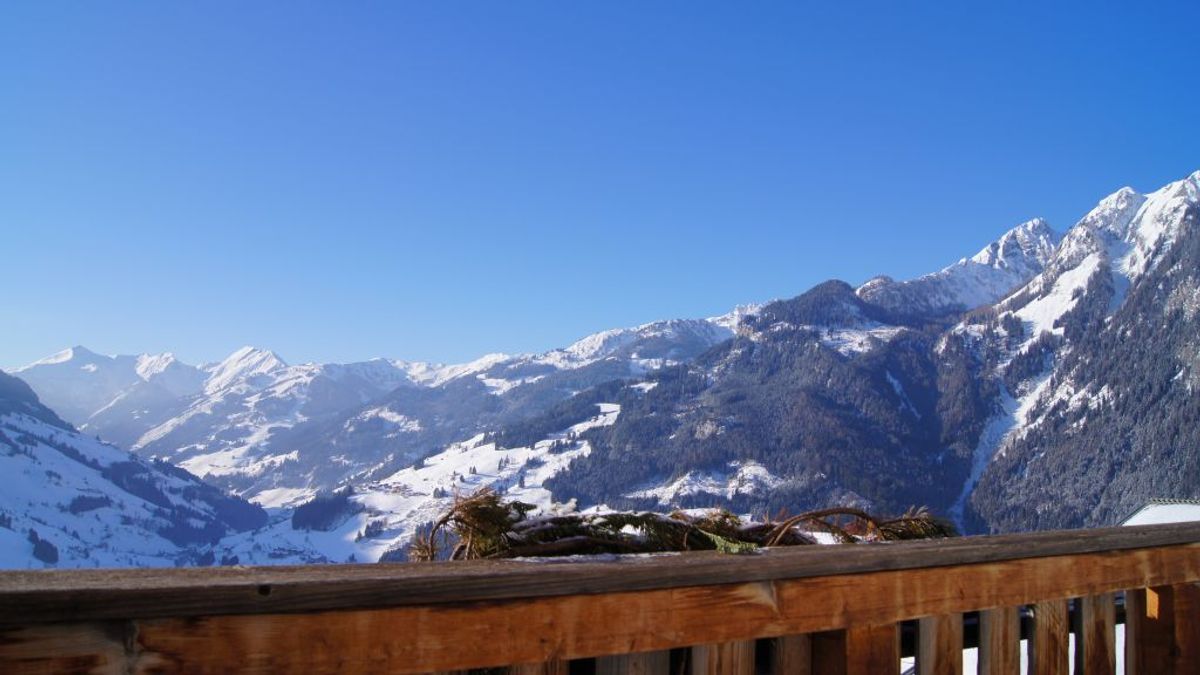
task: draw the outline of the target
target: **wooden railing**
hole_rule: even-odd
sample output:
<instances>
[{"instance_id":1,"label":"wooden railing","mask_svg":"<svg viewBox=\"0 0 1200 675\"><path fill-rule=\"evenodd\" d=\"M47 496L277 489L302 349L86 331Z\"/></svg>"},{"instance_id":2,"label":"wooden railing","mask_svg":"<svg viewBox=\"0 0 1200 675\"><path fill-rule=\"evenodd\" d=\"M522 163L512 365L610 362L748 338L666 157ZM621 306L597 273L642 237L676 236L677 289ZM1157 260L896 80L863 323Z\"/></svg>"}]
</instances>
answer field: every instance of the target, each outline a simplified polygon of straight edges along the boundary
<instances>
[{"instance_id":1,"label":"wooden railing","mask_svg":"<svg viewBox=\"0 0 1200 675\"><path fill-rule=\"evenodd\" d=\"M0 672L174 672L417 673L500 667L519 673L895 673L900 669L901 622L916 620L915 648L919 673L960 673L965 612L977 612L980 673L1016 673L1023 617L1029 640L1031 673L1066 673L1071 598L1077 606L1078 665L1089 675L1114 672L1116 600L1124 597L1127 673L1200 673L1200 523L894 543L774 549L754 555L700 553L578 561L561 560L254 568L0 572Z\"/></svg>"}]
</instances>

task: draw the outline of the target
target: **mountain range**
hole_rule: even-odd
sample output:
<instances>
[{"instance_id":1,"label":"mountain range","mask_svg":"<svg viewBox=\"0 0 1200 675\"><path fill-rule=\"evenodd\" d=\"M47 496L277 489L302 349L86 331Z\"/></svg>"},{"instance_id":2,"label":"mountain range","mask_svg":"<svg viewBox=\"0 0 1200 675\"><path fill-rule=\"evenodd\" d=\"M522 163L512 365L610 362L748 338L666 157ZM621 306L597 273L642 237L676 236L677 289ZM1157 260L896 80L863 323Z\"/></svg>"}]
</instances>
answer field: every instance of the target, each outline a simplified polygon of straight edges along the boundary
<instances>
[{"instance_id":1,"label":"mountain range","mask_svg":"<svg viewBox=\"0 0 1200 675\"><path fill-rule=\"evenodd\" d=\"M754 307L744 307L714 319L664 321L591 335L565 348L535 355L488 355L467 364L445 365L380 359L352 364L288 364L270 351L245 346L218 363L191 366L170 355L102 356L81 347L71 348L16 371L48 405L80 429L143 456L167 460L266 506L290 506L324 489L403 467L445 445L538 414L549 406L605 381L640 377L655 369L685 361L733 335L733 326Z\"/></svg>"},{"instance_id":2,"label":"mountain range","mask_svg":"<svg viewBox=\"0 0 1200 675\"><path fill-rule=\"evenodd\" d=\"M599 333L562 349L531 355L489 355L468 364L444 365L380 359L360 363L289 365L270 351L244 347L217 364L187 365L170 355L104 356L75 347L15 371L45 405L37 418L21 412L22 429L37 422L94 449L98 437L134 454L128 460L172 476L195 474L246 508L266 507L263 522L214 524L202 549L187 541L177 559L306 562L403 558L403 544L459 491L489 486L544 508L730 508L740 513L795 511L839 502L892 513L920 503L951 517L968 533L1113 524L1150 497L1200 497L1200 409L1192 392L1200 381L1200 176L1199 172L1147 194L1124 188L1109 196L1061 235L1040 218L1020 224L977 253L931 274L902 282L879 276L857 287L832 280L790 299L743 307L715 319L665 321ZM9 517L36 507L1 503Z\"/></svg>"},{"instance_id":3,"label":"mountain range","mask_svg":"<svg viewBox=\"0 0 1200 675\"><path fill-rule=\"evenodd\" d=\"M229 495L170 464L147 461L80 433L39 401L35 393L21 380L0 372L0 466L7 481L0 504L0 567L49 566L159 566L216 562L213 545L229 534L263 527L269 520L263 508Z\"/></svg>"}]
</instances>

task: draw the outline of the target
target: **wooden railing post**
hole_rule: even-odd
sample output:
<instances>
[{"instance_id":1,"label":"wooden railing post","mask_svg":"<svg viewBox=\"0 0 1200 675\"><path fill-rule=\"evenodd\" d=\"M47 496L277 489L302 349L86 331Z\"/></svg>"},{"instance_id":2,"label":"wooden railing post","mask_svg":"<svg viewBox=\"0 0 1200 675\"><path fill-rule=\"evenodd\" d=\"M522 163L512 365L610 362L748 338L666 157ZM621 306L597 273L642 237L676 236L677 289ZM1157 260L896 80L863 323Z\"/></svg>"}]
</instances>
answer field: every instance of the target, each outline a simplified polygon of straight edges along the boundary
<instances>
[{"instance_id":1,"label":"wooden railing post","mask_svg":"<svg viewBox=\"0 0 1200 675\"><path fill-rule=\"evenodd\" d=\"M772 671L775 675L812 675L812 642L810 636L806 634L781 637L774 640Z\"/></svg>"},{"instance_id":2,"label":"wooden railing post","mask_svg":"<svg viewBox=\"0 0 1200 675\"><path fill-rule=\"evenodd\" d=\"M1020 632L1018 607L1004 607L1002 608L988 609L980 611L979 661L979 675L1020 675Z\"/></svg>"},{"instance_id":3,"label":"wooden railing post","mask_svg":"<svg viewBox=\"0 0 1200 675\"><path fill-rule=\"evenodd\" d=\"M963 663L963 620L961 614L955 613L920 618L918 630L917 669L918 675L962 675Z\"/></svg>"},{"instance_id":4,"label":"wooden railing post","mask_svg":"<svg viewBox=\"0 0 1200 675\"><path fill-rule=\"evenodd\" d=\"M1171 586L1126 590L1126 633L1125 658L1127 675L1136 675L1156 673L1172 673L1174 669L1175 614L1174 609L1174 596Z\"/></svg>"},{"instance_id":5,"label":"wooden railing post","mask_svg":"<svg viewBox=\"0 0 1200 675\"><path fill-rule=\"evenodd\" d=\"M1114 594L1106 593L1098 595L1088 596L1081 599L1081 617L1083 648L1083 672L1087 675L1115 675L1115 613Z\"/></svg>"},{"instance_id":6,"label":"wooden railing post","mask_svg":"<svg viewBox=\"0 0 1200 675\"><path fill-rule=\"evenodd\" d=\"M846 675L879 675L898 674L900 662L899 628L897 624L883 624L881 625L858 625L849 627L846 631Z\"/></svg>"},{"instance_id":7,"label":"wooden railing post","mask_svg":"<svg viewBox=\"0 0 1200 675\"><path fill-rule=\"evenodd\" d=\"M1124 655L1126 675L1138 675L1144 673L1168 672L1173 638L1173 622L1167 620L1165 625L1161 615L1162 599L1154 589L1130 589L1125 591L1125 644Z\"/></svg>"},{"instance_id":8,"label":"wooden railing post","mask_svg":"<svg viewBox=\"0 0 1200 675\"><path fill-rule=\"evenodd\" d=\"M899 629L897 624L854 625L844 630L815 633L811 636L812 654L812 671L820 675L885 675L899 673Z\"/></svg>"},{"instance_id":9,"label":"wooden railing post","mask_svg":"<svg viewBox=\"0 0 1200 675\"><path fill-rule=\"evenodd\" d=\"M1126 591L1126 621L1125 662L1127 675L1174 674L1195 673L1200 666L1200 588L1192 583Z\"/></svg>"},{"instance_id":10,"label":"wooden railing post","mask_svg":"<svg viewBox=\"0 0 1200 675\"><path fill-rule=\"evenodd\" d=\"M1031 670L1034 675L1055 675L1069 673L1069 636L1070 630L1067 599L1042 601L1034 605L1034 632L1031 644Z\"/></svg>"},{"instance_id":11,"label":"wooden railing post","mask_svg":"<svg viewBox=\"0 0 1200 675\"><path fill-rule=\"evenodd\" d=\"M1176 673L1193 672L1200 672L1200 585L1191 583L1171 586L1174 597L1175 621L1175 643Z\"/></svg>"},{"instance_id":12,"label":"wooden railing post","mask_svg":"<svg viewBox=\"0 0 1200 675\"><path fill-rule=\"evenodd\" d=\"M824 631L811 634L812 664L812 669L814 673L822 675L846 675L847 655L846 631L838 630L834 631Z\"/></svg>"},{"instance_id":13,"label":"wooden railing post","mask_svg":"<svg viewBox=\"0 0 1200 675\"><path fill-rule=\"evenodd\" d=\"M755 675L755 642L750 640L725 643L693 646L690 651L690 665L689 672L693 675Z\"/></svg>"}]
</instances>

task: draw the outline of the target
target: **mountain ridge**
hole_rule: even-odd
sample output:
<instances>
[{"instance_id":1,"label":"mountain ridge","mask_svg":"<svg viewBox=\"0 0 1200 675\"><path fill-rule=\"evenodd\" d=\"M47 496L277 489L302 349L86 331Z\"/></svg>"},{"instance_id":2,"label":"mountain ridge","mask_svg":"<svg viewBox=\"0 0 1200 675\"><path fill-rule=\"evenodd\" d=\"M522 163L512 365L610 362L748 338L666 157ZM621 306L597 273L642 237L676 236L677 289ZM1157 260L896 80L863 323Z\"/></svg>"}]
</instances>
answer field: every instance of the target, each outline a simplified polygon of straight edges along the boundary
<instances>
[{"instance_id":1,"label":"mountain ridge","mask_svg":"<svg viewBox=\"0 0 1200 675\"><path fill-rule=\"evenodd\" d=\"M973 532L1107 524L1134 499L1200 496L1195 453L1171 446L1167 432L1186 438L1187 420L1200 419L1188 387L1197 387L1200 346L1186 332L1200 333L1199 231L1200 172L1146 194L1125 187L1103 198L1064 234L1039 219L1021 222L974 255L907 282L878 278L856 287L834 279L804 293L709 319L667 320L597 333L542 354L492 355L450 367L382 359L356 364L288 364L263 350L248 350L229 364L237 376L158 418L130 444L142 455L168 460L274 509L336 502L351 506L325 535L299 535L275 520L273 536L327 546L328 557L401 555L404 541L454 490L490 486L519 495L531 489L543 509L567 501L584 508L729 508L742 513L848 504L885 512L925 503ZM1124 409L1161 420L1157 429L1128 416ZM1145 408L1145 391L1168 403L1161 409ZM242 540L228 550L253 551L253 543ZM1079 432L1085 420L1105 435ZM327 497L334 490L353 490L343 500ZM1141 341L1127 346L1121 336L1137 334ZM1142 478L1121 473L1136 465Z\"/></svg>"}]
</instances>

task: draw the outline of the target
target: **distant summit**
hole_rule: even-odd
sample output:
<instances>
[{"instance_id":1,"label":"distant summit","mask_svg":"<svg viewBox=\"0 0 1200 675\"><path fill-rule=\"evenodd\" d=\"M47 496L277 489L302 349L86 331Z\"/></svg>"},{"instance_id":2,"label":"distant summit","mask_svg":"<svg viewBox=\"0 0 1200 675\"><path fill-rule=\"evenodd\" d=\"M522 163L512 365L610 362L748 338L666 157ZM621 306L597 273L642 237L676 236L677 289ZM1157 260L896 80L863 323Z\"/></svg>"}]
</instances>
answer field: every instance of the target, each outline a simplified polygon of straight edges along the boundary
<instances>
[{"instance_id":1,"label":"distant summit","mask_svg":"<svg viewBox=\"0 0 1200 675\"><path fill-rule=\"evenodd\" d=\"M858 288L857 292L864 300L896 312L936 314L964 310L995 302L1018 285L1038 274L1053 255L1061 238L1044 220L1037 218L1016 226L969 258L964 258L940 271L908 281L898 282L884 276L874 278Z\"/></svg>"}]
</instances>

